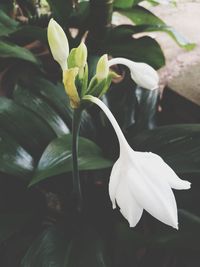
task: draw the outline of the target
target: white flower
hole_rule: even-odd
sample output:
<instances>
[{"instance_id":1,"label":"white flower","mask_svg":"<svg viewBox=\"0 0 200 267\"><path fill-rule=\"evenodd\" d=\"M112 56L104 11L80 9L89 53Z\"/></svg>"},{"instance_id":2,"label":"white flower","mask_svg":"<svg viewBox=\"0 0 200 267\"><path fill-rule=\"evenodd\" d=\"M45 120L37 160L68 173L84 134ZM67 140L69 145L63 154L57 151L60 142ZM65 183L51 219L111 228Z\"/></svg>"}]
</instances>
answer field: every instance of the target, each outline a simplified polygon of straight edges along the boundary
<instances>
[{"instance_id":1,"label":"white flower","mask_svg":"<svg viewBox=\"0 0 200 267\"><path fill-rule=\"evenodd\" d=\"M59 63L63 71L67 69L67 60L69 53L69 46L67 38L61 26L53 19L51 19L48 25L48 27L47 32L49 45L54 59Z\"/></svg>"},{"instance_id":2,"label":"white flower","mask_svg":"<svg viewBox=\"0 0 200 267\"><path fill-rule=\"evenodd\" d=\"M115 118L105 104L97 98L92 96L86 96L83 98L96 104L104 111L114 128L119 141L120 149L120 156L113 166L110 178L109 187L109 193L113 208L116 208L116 202L123 216L128 220L130 227L134 227L140 219L144 210L145 210L160 221L177 229L178 227L177 207L175 198L172 189L190 189L190 182L181 180L175 173L163 160L160 156L150 152L139 152L135 151L130 147L123 134Z\"/></svg>"},{"instance_id":3,"label":"white flower","mask_svg":"<svg viewBox=\"0 0 200 267\"><path fill-rule=\"evenodd\" d=\"M152 67L145 63L139 63L123 58L114 58L110 60L109 61L109 66L120 64L127 66L130 70L130 74L132 79L140 86L147 89L153 90L158 88L159 78L157 73Z\"/></svg>"}]
</instances>

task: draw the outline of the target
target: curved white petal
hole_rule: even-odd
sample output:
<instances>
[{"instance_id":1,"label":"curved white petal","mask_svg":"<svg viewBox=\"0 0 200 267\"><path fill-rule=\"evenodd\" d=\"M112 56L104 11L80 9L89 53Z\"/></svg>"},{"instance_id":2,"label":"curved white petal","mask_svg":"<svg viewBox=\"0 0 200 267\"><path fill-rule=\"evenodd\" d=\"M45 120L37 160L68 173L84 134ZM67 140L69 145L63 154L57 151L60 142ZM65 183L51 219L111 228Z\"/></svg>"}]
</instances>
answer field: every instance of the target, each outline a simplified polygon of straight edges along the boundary
<instances>
[{"instance_id":1,"label":"curved white petal","mask_svg":"<svg viewBox=\"0 0 200 267\"><path fill-rule=\"evenodd\" d=\"M113 209L114 209L116 208L116 204L115 200L116 192L118 185L120 181L121 176L120 167L120 163L119 159L118 159L113 166L110 177L109 184L109 194L112 204Z\"/></svg>"},{"instance_id":2,"label":"curved white petal","mask_svg":"<svg viewBox=\"0 0 200 267\"><path fill-rule=\"evenodd\" d=\"M141 152L134 152L132 158L130 163L129 161L128 174L127 175L129 187L133 196L139 204L141 206L154 217L162 222L175 228L178 228L178 224L177 209L176 201L174 195L168 182L164 179L162 179L162 174L156 170L157 166L153 166L148 162L148 158L147 153Z\"/></svg>"},{"instance_id":3,"label":"curved white petal","mask_svg":"<svg viewBox=\"0 0 200 267\"><path fill-rule=\"evenodd\" d=\"M140 86L147 89L151 90L158 89L159 77L156 71L149 65L145 63L139 63L123 58L115 58L110 60L109 61L109 66L120 64L127 66L130 70L131 78Z\"/></svg>"},{"instance_id":4,"label":"curved white petal","mask_svg":"<svg viewBox=\"0 0 200 267\"><path fill-rule=\"evenodd\" d=\"M166 179L168 182L171 188L179 190L188 189L191 187L191 183L188 181L180 179L173 170L174 169L171 169L169 165L166 163L164 161L159 155L149 152L148 155L148 161L152 166L156 166L157 172L161 173L162 175L162 179Z\"/></svg>"},{"instance_id":5,"label":"curved white petal","mask_svg":"<svg viewBox=\"0 0 200 267\"><path fill-rule=\"evenodd\" d=\"M134 227L139 221L141 217L143 212L143 208L139 205L131 194L130 191L130 187L129 189L128 184L126 181L126 177L122 177L125 179L120 179L119 185L118 185L116 193L116 201L119 207L120 207L120 211L124 217L128 220L130 227Z\"/></svg>"}]
</instances>

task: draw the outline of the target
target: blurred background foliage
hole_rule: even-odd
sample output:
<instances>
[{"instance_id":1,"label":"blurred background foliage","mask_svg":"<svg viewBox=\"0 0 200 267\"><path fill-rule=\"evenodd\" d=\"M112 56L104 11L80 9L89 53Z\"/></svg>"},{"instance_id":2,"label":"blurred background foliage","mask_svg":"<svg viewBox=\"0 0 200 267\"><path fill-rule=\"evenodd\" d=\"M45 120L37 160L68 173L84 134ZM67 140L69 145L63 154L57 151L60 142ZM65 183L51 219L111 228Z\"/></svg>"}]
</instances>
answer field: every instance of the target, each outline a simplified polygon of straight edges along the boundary
<instances>
[{"instance_id":1,"label":"blurred background foliage","mask_svg":"<svg viewBox=\"0 0 200 267\"><path fill-rule=\"evenodd\" d=\"M114 68L123 77L119 80L114 80L110 89L103 99L116 117L127 138L134 149L142 151L152 151L162 156L165 160L182 178L186 178L192 182L192 189L186 192L175 192L179 209L180 230L176 231L158 222L149 215L145 213L137 228L131 229L118 211L112 210L108 194L108 184L111 167L118 154L118 143L113 129L103 114L93 106L82 114L79 144L79 164L84 195L84 213L81 218L75 216L71 200L72 185L71 166L71 131L72 111L61 81L61 73L57 64L53 60L49 51L46 34L46 28L51 17L57 20L65 30L71 48L78 46L82 39L86 42L89 52L89 73L93 75L98 58L104 53L114 57L125 57L132 60L145 62L158 69L165 64L164 54L156 40L143 34L150 31L163 31L170 35L178 45L187 50L193 49L194 45L186 40L178 32L148 10L142 0L93 0L87 1L79 0L50 0L46 1L28 0L1 0L0 9L0 183L0 267L42 267L46 266L103 267L140 267L151 266L188 267L199 266L200 232L199 186L200 158L200 124L181 124L169 125L158 112L160 101L159 91L149 91L136 86L131 79L126 68L118 67ZM111 22L119 13L129 19L129 24L115 25ZM159 1L149 0L150 4L159 4Z\"/></svg>"}]
</instances>

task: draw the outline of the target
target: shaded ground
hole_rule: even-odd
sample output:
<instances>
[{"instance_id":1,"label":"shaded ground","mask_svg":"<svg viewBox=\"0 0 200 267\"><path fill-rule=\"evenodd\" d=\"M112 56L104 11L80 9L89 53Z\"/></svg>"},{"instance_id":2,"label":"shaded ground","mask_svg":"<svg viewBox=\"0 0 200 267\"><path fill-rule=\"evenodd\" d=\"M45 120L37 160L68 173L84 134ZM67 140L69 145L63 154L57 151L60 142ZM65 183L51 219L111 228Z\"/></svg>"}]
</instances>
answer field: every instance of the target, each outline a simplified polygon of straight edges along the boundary
<instances>
[{"instance_id":1,"label":"shaded ground","mask_svg":"<svg viewBox=\"0 0 200 267\"><path fill-rule=\"evenodd\" d=\"M179 1L177 7L171 6L160 6L152 7L151 11L163 19L167 24L172 26L183 35L191 42L196 43L196 48L189 52L184 50L177 46L175 42L165 33L157 32L152 34L158 41L161 45L164 51L166 58L166 65L160 72L161 76L161 80L162 86L167 85L172 89L181 95L200 105L200 36L199 32L200 18L200 1L191 2L185 1Z\"/></svg>"}]
</instances>

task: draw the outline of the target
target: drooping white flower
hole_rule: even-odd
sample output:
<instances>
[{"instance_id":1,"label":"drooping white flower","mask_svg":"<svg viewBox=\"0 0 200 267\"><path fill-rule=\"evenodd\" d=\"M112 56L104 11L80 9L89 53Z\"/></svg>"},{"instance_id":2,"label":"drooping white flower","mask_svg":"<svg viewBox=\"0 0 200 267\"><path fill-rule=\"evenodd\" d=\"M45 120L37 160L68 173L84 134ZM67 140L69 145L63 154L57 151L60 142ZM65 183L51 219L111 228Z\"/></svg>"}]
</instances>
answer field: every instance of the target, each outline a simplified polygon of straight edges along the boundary
<instances>
[{"instance_id":1,"label":"drooping white flower","mask_svg":"<svg viewBox=\"0 0 200 267\"><path fill-rule=\"evenodd\" d=\"M153 90L158 88L159 78L157 72L149 65L145 63L140 63L129 60L125 58L114 58L110 60L109 61L109 66L120 64L124 65L130 69L130 74L132 79L140 86L146 89Z\"/></svg>"},{"instance_id":2,"label":"drooping white flower","mask_svg":"<svg viewBox=\"0 0 200 267\"><path fill-rule=\"evenodd\" d=\"M92 96L85 96L84 99L91 101L100 107L108 117L115 131L119 141L120 149L120 154L112 169L109 184L109 193L113 208L116 208L116 202L123 216L128 220L130 227L134 227L140 219L144 210L145 210L160 221L177 229L178 229L178 224L177 207L175 198L172 189L190 189L190 182L180 179L170 167L165 163L161 157L156 154L149 152L139 152L135 151L130 147L123 134L115 118L105 104L97 98Z\"/></svg>"},{"instance_id":3,"label":"drooping white flower","mask_svg":"<svg viewBox=\"0 0 200 267\"><path fill-rule=\"evenodd\" d=\"M61 26L53 19L51 19L48 25L48 27L47 32L49 45L54 59L59 63L63 71L67 69L67 60L69 53L69 46L67 38Z\"/></svg>"}]
</instances>

